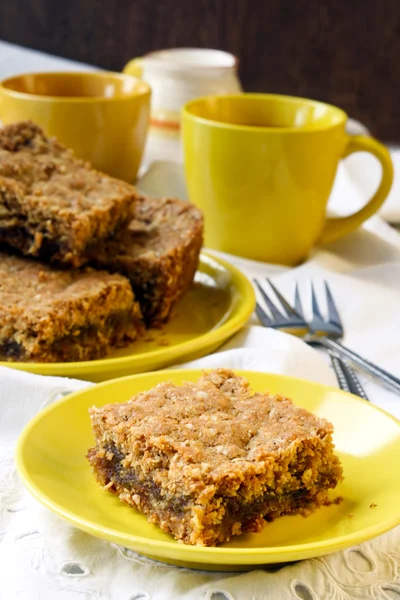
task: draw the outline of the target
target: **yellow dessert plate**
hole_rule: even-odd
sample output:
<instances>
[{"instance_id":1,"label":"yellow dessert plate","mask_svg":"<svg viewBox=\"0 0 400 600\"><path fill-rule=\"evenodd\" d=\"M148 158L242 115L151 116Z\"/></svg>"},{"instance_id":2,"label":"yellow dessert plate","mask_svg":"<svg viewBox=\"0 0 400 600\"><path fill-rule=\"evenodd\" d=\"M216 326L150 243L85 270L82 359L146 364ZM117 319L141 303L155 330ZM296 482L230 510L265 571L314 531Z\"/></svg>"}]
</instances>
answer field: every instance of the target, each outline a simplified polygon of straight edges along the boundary
<instances>
[{"instance_id":1,"label":"yellow dessert plate","mask_svg":"<svg viewBox=\"0 0 400 600\"><path fill-rule=\"evenodd\" d=\"M341 503L321 508L309 517L284 517L266 525L262 533L240 536L218 547L188 546L178 542L155 526L148 523L145 517L96 484L85 454L94 442L87 409L93 405L101 406L110 402L124 402L133 395L166 380L179 384L184 380L198 380L201 370L170 370L131 376L107 382L73 394L43 410L27 425L19 439L16 454L18 471L29 491L48 508L77 527L91 534L164 562L208 570L244 570L256 565L288 562L322 555L352 546L381 534L400 523L400 422L376 407L350 394L321 385L284 376L253 372L239 372L247 377L255 390L282 393L294 399L295 403L332 422L335 428L335 444L343 466L345 479L332 494L333 498L340 494L344 498Z\"/></svg>"},{"instance_id":2,"label":"yellow dessert plate","mask_svg":"<svg viewBox=\"0 0 400 600\"><path fill-rule=\"evenodd\" d=\"M144 337L125 348L116 350L104 359L88 361L60 363L0 362L0 365L44 375L65 376L97 382L160 368L201 357L212 352L242 327L250 317L255 307L255 295L251 284L242 272L224 260L202 253L193 285L187 294L175 307L170 321L160 329L148 330Z\"/></svg>"}]
</instances>

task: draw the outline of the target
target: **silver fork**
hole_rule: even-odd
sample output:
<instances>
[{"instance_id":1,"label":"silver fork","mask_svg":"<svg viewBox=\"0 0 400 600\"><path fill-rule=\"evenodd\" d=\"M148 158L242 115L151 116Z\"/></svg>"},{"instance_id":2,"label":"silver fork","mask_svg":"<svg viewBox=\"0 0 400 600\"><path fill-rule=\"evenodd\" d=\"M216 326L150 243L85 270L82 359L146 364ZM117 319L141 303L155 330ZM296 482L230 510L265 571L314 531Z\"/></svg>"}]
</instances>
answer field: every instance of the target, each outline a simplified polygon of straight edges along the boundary
<instances>
[{"instance_id":1,"label":"silver fork","mask_svg":"<svg viewBox=\"0 0 400 600\"><path fill-rule=\"evenodd\" d=\"M264 326L285 331L301 337L311 345L315 343L307 339L310 334L310 330L309 323L305 320L297 284L296 286L295 303L295 310L286 300L268 278L267 280L270 286L285 312L281 312L274 303L257 280L254 280L266 305L268 306L271 316L268 315L258 302L256 306L256 312L261 322ZM367 400L369 400L353 369L344 361L339 358L333 351L329 350L332 365L340 387L343 390L357 395ZM342 325L336 309L332 310L332 306L329 306L329 313L338 328ZM315 292L312 298L316 301ZM317 312L320 314L319 307Z\"/></svg>"},{"instance_id":2,"label":"silver fork","mask_svg":"<svg viewBox=\"0 0 400 600\"><path fill-rule=\"evenodd\" d=\"M313 318L309 325L310 332L307 336L306 342L320 344L343 359L348 359L354 363L367 373L378 379L395 392L400 393L400 379L387 371L378 366L342 344L338 341L343 337L344 331L331 291L325 280L325 287L329 317L328 320L324 320L317 302L314 286L311 283L311 294ZM298 288L296 284L295 298L300 299Z\"/></svg>"},{"instance_id":3,"label":"silver fork","mask_svg":"<svg viewBox=\"0 0 400 600\"><path fill-rule=\"evenodd\" d=\"M331 316L326 320L323 319L316 301L315 293L312 287L313 305L313 318L309 326L309 330L304 339L309 343L319 344L332 351L343 359L348 359L357 365L367 373L380 380L388 387L399 394L400 392L400 379L341 344L338 340L342 338L344 332L332 294L326 282L325 281L328 309ZM295 295L298 302L300 298L297 285Z\"/></svg>"}]
</instances>

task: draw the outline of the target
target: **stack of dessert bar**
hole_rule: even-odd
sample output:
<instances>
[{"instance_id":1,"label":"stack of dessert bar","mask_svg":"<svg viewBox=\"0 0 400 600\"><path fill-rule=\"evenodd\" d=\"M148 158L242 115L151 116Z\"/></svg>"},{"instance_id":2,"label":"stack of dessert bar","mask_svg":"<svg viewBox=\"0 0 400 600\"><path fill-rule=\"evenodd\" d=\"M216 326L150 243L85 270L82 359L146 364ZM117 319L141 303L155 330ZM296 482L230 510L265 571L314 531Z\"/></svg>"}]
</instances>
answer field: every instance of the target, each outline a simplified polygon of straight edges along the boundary
<instances>
[{"instance_id":1,"label":"stack of dessert bar","mask_svg":"<svg viewBox=\"0 0 400 600\"><path fill-rule=\"evenodd\" d=\"M203 234L203 220L200 211L192 205L176 199L155 199L139 196L133 186L96 171L55 140L47 138L39 127L28 121L7 126L0 130L0 360L42 362L88 360L105 356L112 348L130 343L147 327L159 325L167 320L175 303L190 287L197 267Z\"/></svg>"}]
</instances>

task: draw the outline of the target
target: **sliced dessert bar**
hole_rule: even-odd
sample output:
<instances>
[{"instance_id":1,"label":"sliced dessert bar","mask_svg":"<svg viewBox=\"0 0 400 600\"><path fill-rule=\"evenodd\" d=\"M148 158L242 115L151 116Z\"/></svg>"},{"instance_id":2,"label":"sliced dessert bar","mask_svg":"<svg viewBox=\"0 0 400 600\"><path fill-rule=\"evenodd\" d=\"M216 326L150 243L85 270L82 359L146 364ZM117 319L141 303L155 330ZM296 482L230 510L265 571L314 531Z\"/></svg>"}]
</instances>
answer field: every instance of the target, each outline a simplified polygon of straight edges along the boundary
<instances>
[{"instance_id":1,"label":"sliced dessert bar","mask_svg":"<svg viewBox=\"0 0 400 600\"><path fill-rule=\"evenodd\" d=\"M38 257L44 260L77 266L87 263L88 248L98 241L110 235L124 222L128 220L132 203L135 197L134 187L94 170L89 164L75 158L72 153L54 139L48 139L39 127L29 121L13 124L0 129L0 242L9 244L24 254Z\"/></svg>"},{"instance_id":2,"label":"sliced dessert bar","mask_svg":"<svg viewBox=\"0 0 400 600\"><path fill-rule=\"evenodd\" d=\"M148 197L140 197L134 202L131 224L120 229L116 235L97 246L93 251L93 263L98 267L119 272L128 277L131 282L135 295L139 302L147 325L159 325L168 318L176 301L181 298L191 285L198 265L199 255L203 240L203 220L201 212L193 205L177 199L156 199Z\"/></svg>"},{"instance_id":3,"label":"sliced dessert bar","mask_svg":"<svg viewBox=\"0 0 400 600\"><path fill-rule=\"evenodd\" d=\"M113 347L125 345L136 338L142 327L141 313L128 280L120 275L87 269L83 270L59 270L28 259L0 253L0 360L17 361L53 362L88 360L105 356Z\"/></svg>"},{"instance_id":4,"label":"sliced dessert bar","mask_svg":"<svg viewBox=\"0 0 400 600\"><path fill-rule=\"evenodd\" d=\"M215 545L243 532L260 531L266 521L283 515L306 514L320 506L330 504L328 490L335 487L342 478L342 468L334 452L332 424L294 405L285 397L251 392L247 380L223 369L209 372L196 383L185 383L180 386L164 383L125 402L91 409L90 414L96 445L87 454L97 480L104 488L147 515L149 520L187 544Z\"/></svg>"}]
</instances>

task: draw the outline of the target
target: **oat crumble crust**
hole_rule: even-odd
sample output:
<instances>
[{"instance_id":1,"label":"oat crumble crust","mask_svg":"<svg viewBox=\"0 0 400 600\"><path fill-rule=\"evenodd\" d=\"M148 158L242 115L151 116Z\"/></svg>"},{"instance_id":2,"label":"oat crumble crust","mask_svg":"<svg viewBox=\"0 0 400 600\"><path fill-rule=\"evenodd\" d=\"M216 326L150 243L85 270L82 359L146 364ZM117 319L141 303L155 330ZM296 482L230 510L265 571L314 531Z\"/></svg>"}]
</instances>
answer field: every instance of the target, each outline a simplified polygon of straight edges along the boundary
<instances>
[{"instance_id":1,"label":"oat crumble crust","mask_svg":"<svg viewBox=\"0 0 400 600\"><path fill-rule=\"evenodd\" d=\"M335 454L332 439L333 427L329 422L293 405L292 401L279 395L271 396L266 393L252 393L247 380L224 368L207 372L197 383L185 382L180 387L167 382L158 385L150 391L140 393L127 402L89 409L96 446L90 449L87 456L99 484L125 502L146 514L149 520L187 544L216 545L244 532L260 531L266 522L282 515L299 514L306 515L322 505L329 505L328 490L342 480L342 468Z\"/></svg>"},{"instance_id":2,"label":"oat crumble crust","mask_svg":"<svg viewBox=\"0 0 400 600\"><path fill-rule=\"evenodd\" d=\"M203 219L201 211L188 202L170 198L158 199L142 196L136 199L132 209L132 218L128 226L122 227L116 235L94 248L92 262L95 266L122 273L130 279L135 295L139 302L147 325L158 326L167 320L174 305L189 289L198 266L199 256L203 241Z\"/></svg>"},{"instance_id":3,"label":"oat crumble crust","mask_svg":"<svg viewBox=\"0 0 400 600\"><path fill-rule=\"evenodd\" d=\"M31 259L0 253L0 360L19 361L54 362L89 360L105 356L114 346L122 346L133 341L143 329L141 311L127 279L119 275L89 269L77 270L62 270L41 264Z\"/></svg>"},{"instance_id":4,"label":"oat crumble crust","mask_svg":"<svg viewBox=\"0 0 400 600\"><path fill-rule=\"evenodd\" d=\"M73 152L65 148L56 140L47 138L39 127L30 121L24 121L0 128L0 242L7 243L23 253L48 261L79 267L88 261L88 250L90 246L115 232L129 217L132 204L136 197L135 189L129 184L112 178L95 170L87 163L74 157Z\"/></svg>"}]
</instances>

